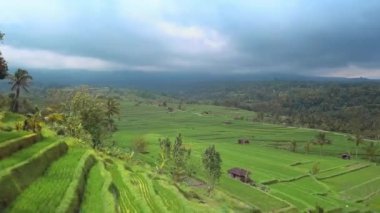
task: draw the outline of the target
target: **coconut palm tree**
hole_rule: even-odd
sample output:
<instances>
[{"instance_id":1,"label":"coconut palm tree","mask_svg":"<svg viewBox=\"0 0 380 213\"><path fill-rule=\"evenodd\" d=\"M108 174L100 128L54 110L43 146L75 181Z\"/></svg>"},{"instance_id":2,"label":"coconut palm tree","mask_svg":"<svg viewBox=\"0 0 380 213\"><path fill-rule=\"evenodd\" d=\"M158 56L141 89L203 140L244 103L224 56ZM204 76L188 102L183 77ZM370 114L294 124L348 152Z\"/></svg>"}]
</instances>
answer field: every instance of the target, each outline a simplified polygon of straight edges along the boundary
<instances>
[{"instance_id":1,"label":"coconut palm tree","mask_svg":"<svg viewBox=\"0 0 380 213\"><path fill-rule=\"evenodd\" d=\"M7 71L8 69L7 64L3 57L2 56L0 51L0 80L4 79L7 75L8 74Z\"/></svg>"},{"instance_id":2,"label":"coconut palm tree","mask_svg":"<svg viewBox=\"0 0 380 213\"><path fill-rule=\"evenodd\" d=\"M115 129L113 117L116 115L120 115L120 104L115 98L109 97L106 101L106 112L105 112L107 117L108 127L110 131L114 130Z\"/></svg>"},{"instance_id":3,"label":"coconut palm tree","mask_svg":"<svg viewBox=\"0 0 380 213\"><path fill-rule=\"evenodd\" d=\"M18 112L19 108L19 103L18 99L20 94L21 89L26 90L24 91L29 92L27 88L29 85L30 80L32 80L32 77L33 76L29 75L28 71L27 71L23 69L19 69L14 73L16 74L12 75L9 76L10 80L10 84L12 84L11 90L16 92L15 93L14 99L11 110L14 112Z\"/></svg>"},{"instance_id":4,"label":"coconut palm tree","mask_svg":"<svg viewBox=\"0 0 380 213\"><path fill-rule=\"evenodd\" d=\"M324 132L320 132L315 136L315 140L313 142L314 144L319 145L320 145L320 154L321 156L323 146L327 144L331 144L331 140L330 140L327 138L325 133Z\"/></svg>"},{"instance_id":5,"label":"coconut palm tree","mask_svg":"<svg viewBox=\"0 0 380 213\"><path fill-rule=\"evenodd\" d=\"M292 152L296 152L297 146L297 142L295 140L291 140L291 142L289 144L289 150Z\"/></svg>"},{"instance_id":6,"label":"coconut palm tree","mask_svg":"<svg viewBox=\"0 0 380 213\"><path fill-rule=\"evenodd\" d=\"M353 137L349 137L351 138L347 139L354 142L356 147L355 150L356 155L355 156L356 160L358 157L358 149L361 144L364 143L363 137L359 134L355 134L355 136Z\"/></svg>"},{"instance_id":7,"label":"coconut palm tree","mask_svg":"<svg viewBox=\"0 0 380 213\"><path fill-rule=\"evenodd\" d=\"M0 80L4 79L7 76L8 72L7 74L8 68L7 63L3 57L2 56L1 51L0 54ZM0 42L3 38L4 34L0 32Z\"/></svg>"}]
</instances>

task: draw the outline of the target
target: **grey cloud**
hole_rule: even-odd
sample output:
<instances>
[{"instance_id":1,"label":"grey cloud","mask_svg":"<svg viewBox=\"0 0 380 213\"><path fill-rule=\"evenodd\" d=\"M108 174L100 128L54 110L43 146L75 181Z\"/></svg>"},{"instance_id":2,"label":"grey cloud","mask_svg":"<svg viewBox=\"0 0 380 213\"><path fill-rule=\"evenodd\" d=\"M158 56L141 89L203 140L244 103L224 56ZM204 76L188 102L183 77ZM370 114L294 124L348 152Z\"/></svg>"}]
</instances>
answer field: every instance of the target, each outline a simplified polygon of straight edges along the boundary
<instances>
[{"instance_id":1,"label":"grey cloud","mask_svg":"<svg viewBox=\"0 0 380 213\"><path fill-rule=\"evenodd\" d=\"M197 26L214 30L228 40L228 45L222 53L207 53L195 55L173 49L175 42L159 32L149 21L145 22L116 12L115 6L99 7L87 7L84 3L70 6L75 8L68 20L55 26L53 21L42 24L27 20L14 26L7 24L3 25L8 36L6 43L17 46L53 50L61 53L100 58L126 64L162 67L171 71L203 72L290 72L306 74L322 74L353 65L359 67L374 69L380 68L380 6L380 2L375 0L359 1L350 0L290 1L230 1L224 0L206 3L198 0L178 3L174 1L165 1L164 7L160 7L156 15L148 18L159 19L186 27ZM166 10L161 8L171 8Z\"/></svg>"}]
</instances>

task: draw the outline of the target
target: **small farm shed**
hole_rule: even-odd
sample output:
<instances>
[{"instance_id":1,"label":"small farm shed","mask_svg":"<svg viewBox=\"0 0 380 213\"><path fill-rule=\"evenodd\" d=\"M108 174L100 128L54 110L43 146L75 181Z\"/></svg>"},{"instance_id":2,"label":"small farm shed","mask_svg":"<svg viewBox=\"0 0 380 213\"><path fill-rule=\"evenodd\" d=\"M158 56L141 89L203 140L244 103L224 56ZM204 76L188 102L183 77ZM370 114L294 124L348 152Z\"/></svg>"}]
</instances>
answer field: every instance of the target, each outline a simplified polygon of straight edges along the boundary
<instances>
[{"instance_id":1,"label":"small farm shed","mask_svg":"<svg viewBox=\"0 0 380 213\"><path fill-rule=\"evenodd\" d=\"M248 144L251 142L247 139L242 138L238 139L238 144Z\"/></svg>"},{"instance_id":2,"label":"small farm shed","mask_svg":"<svg viewBox=\"0 0 380 213\"><path fill-rule=\"evenodd\" d=\"M342 155L341 153L341 158L345 160L350 160L351 159L351 155L348 153L343 153Z\"/></svg>"},{"instance_id":3,"label":"small farm shed","mask_svg":"<svg viewBox=\"0 0 380 213\"><path fill-rule=\"evenodd\" d=\"M238 179L243 182L246 183L251 183L252 181L249 176L250 172L244 169L235 167L236 168L232 168L228 170L228 172L232 178Z\"/></svg>"}]
</instances>

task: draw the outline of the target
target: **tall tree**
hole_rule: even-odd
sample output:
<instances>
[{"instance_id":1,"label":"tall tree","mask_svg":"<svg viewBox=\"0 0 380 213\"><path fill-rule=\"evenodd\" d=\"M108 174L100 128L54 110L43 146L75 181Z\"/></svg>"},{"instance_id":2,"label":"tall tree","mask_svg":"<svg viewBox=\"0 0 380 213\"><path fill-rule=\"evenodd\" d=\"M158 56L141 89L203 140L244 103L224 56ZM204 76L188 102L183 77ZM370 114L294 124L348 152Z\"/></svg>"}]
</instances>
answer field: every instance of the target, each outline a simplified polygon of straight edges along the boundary
<instances>
[{"instance_id":1,"label":"tall tree","mask_svg":"<svg viewBox=\"0 0 380 213\"><path fill-rule=\"evenodd\" d=\"M315 137L315 139L313 143L320 146L320 155L322 154L322 150L323 146L327 144L331 144L331 140L327 138L326 133L324 132L319 132Z\"/></svg>"},{"instance_id":2,"label":"tall tree","mask_svg":"<svg viewBox=\"0 0 380 213\"><path fill-rule=\"evenodd\" d=\"M296 152L297 146L297 142L294 140L292 140L289 144L289 150L292 152Z\"/></svg>"},{"instance_id":3,"label":"tall tree","mask_svg":"<svg viewBox=\"0 0 380 213\"><path fill-rule=\"evenodd\" d=\"M351 137L347 140L353 141L355 144L355 157L357 160L358 156L358 149L361 144L364 143L363 137L359 134L358 133L353 137Z\"/></svg>"},{"instance_id":4,"label":"tall tree","mask_svg":"<svg viewBox=\"0 0 380 213\"><path fill-rule=\"evenodd\" d=\"M106 101L106 111L105 113L107 117L108 127L108 128L110 131L114 131L115 130L115 126L113 117L117 115L120 115L120 104L115 98L109 97Z\"/></svg>"},{"instance_id":5,"label":"tall tree","mask_svg":"<svg viewBox=\"0 0 380 213\"><path fill-rule=\"evenodd\" d=\"M19 110L19 97L21 89L26 90L24 91L29 92L27 88L29 86L29 82L32 80L32 76L30 75L29 74L27 70L22 69L18 69L15 73L14 75L10 75L10 84L12 84L11 89L13 91L15 91L14 101L13 101L11 109L14 112L18 112Z\"/></svg>"},{"instance_id":6,"label":"tall tree","mask_svg":"<svg viewBox=\"0 0 380 213\"><path fill-rule=\"evenodd\" d=\"M217 152L214 145L210 145L205 151L202 157L202 163L208 177L209 185L208 191L209 193L214 189L215 185L219 180L221 175L221 165L222 161L219 152Z\"/></svg>"},{"instance_id":7,"label":"tall tree","mask_svg":"<svg viewBox=\"0 0 380 213\"><path fill-rule=\"evenodd\" d=\"M180 133L176 138L172 148L172 157L173 163L171 168L171 172L174 180L177 181L181 180L181 179L186 172L187 162L190 158L191 150L186 148L183 144L182 137Z\"/></svg>"},{"instance_id":8,"label":"tall tree","mask_svg":"<svg viewBox=\"0 0 380 213\"><path fill-rule=\"evenodd\" d=\"M161 173L167 165L167 164L170 160L171 152L171 142L169 138L162 139L164 140L159 139L160 148L160 152L159 157L156 168L158 173Z\"/></svg>"},{"instance_id":9,"label":"tall tree","mask_svg":"<svg viewBox=\"0 0 380 213\"><path fill-rule=\"evenodd\" d=\"M379 146L374 143L376 142L370 142L368 145L363 148L366 154L368 160L373 161L374 161L377 154L379 150Z\"/></svg>"},{"instance_id":10,"label":"tall tree","mask_svg":"<svg viewBox=\"0 0 380 213\"><path fill-rule=\"evenodd\" d=\"M309 142L306 142L304 145L304 149L306 154L308 154L310 152L311 144L313 143Z\"/></svg>"},{"instance_id":11,"label":"tall tree","mask_svg":"<svg viewBox=\"0 0 380 213\"><path fill-rule=\"evenodd\" d=\"M88 133L91 137L91 144L93 148L99 148L104 145L105 140L109 138L111 132L107 129L107 120L105 102L95 94L90 92L89 88L83 87L73 91L71 95L68 99L64 104L62 113L65 115L64 124L67 128L72 130L73 136L77 137L79 132L80 134L83 130Z\"/></svg>"},{"instance_id":12,"label":"tall tree","mask_svg":"<svg viewBox=\"0 0 380 213\"><path fill-rule=\"evenodd\" d=\"M160 149L161 149L159 157L156 168L160 174L167 167L172 176L174 181L180 181L186 174L189 164L188 162L190 158L191 153L191 149L185 147L183 143L181 133L176 138L176 139L173 145L172 145L170 140L167 138L163 140L159 140L160 144Z\"/></svg>"},{"instance_id":13,"label":"tall tree","mask_svg":"<svg viewBox=\"0 0 380 213\"><path fill-rule=\"evenodd\" d=\"M3 57L2 58L2 54L0 51L0 80L4 79L7 76L8 72L8 68L7 63ZM0 30L0 42L1 40L2 42L4 35Z\"/></svg>"}]
</instances>

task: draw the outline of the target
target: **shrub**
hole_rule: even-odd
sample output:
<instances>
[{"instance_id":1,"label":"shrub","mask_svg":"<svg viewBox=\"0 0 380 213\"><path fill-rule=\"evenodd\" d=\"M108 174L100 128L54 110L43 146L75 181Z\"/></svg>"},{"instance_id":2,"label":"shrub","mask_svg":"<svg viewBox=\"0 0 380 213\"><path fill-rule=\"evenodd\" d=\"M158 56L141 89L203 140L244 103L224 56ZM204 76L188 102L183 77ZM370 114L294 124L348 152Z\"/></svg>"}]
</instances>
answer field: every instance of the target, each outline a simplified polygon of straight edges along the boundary
<instances>
[{"instance_id":1,"label":"shrub","mask_svg":"<svg viewBox=\"0 0 380 213\"><path fill-rule=\"evenodd\" d=\"M13 130L14 129L10 126L2 126L1 125L0 130L9 132Z\"/></svg>"},{"instance_id":2,"label":"shrub","mask_svg":"<svg viewBox=\"0 0 380 213\"><path fill-rule=\"evenodd\" d=\"M310 172L312 175L315 175L319 173L320 169L320 166L318 161L317 163L313 164L313 165Z\"/></svg>"},{"instance_id":3,"label":"shrub","mask_svg":"<svg viewBox=\"0 0 380 213\"><path fill-rule=\"evenodd\" d=\"M144 138L140 137L135 139L134 139L132 147L133 150L138 153L147 153L148 144Z\"/></svg>"},{"instance_id":4,"label":"shrub","mask_svg":"<svg viewBox=\"0 0 380 213\"><path fill-rule=\"evenodd\" d=\"M289 143L289 151L294 152L296 152L297 144L297 142L293 140Z\"/></svg>"}]
</instances>

